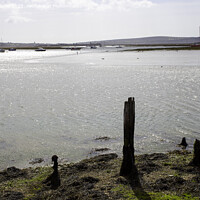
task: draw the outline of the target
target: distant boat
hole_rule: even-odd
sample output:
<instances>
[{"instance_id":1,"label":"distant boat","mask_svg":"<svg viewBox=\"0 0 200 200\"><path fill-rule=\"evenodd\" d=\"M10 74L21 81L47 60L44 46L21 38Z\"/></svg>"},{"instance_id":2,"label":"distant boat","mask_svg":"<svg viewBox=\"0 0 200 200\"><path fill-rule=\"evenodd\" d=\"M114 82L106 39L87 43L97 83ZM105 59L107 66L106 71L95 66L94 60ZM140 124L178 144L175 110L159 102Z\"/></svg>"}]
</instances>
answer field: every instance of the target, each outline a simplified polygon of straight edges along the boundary
<instances>
[{"instance_id":1,"label":"distant boat","mask_svg":"<svg viewBox=\"0 0 200 200\"><path fill-rule=\"evenodd\" d=\"M196 44L191 45L191 47L200 47L200 44L198 43Z\"/></svg>"},{"instance_id":2,"label":"distant boat","mask_svg":"<svg viewBox=\"0 0 200 200\"><path fill-rule=\"evenodd\" d=\"M89 47L92 49L98 49L96 48L98 47L94 46Z\"/></svg>"},{"instance_id":3,"label":"distant boat","mask_svg":"<svg viewBox=\"0 0 200 200\"><path fill-rule=\"evenodd\" d=\"M35 51L46 51L46 49L45 49L41 47L42 48L35 49Z\"/></svg>"},{"instance_id":4,"label":"distant boat","mask_svg":"<svg viewBox=\"0 0 200 200\"><path fill-rule=\"evenodd\" d=\"M6 51L4 49L0 49L0 52L3 53Z\"/></svg>"},{"instance_id":5,"label":"distant boat","mask_svg":"<svg viewBox=\"0 0 200 200\"><path fill-rule=\"evenodd\" d=\"M71 50L81 50L81 47L72 47Z\"/></svg>"},{"instance_id":6,"label":"distant boat","mask_svg":"<svg viewBox=\"0 0 200 200\"><path fill-rule=\"evenodd\" d=\"M14 48L10 48L7 50L12 51L16 51L16 49Z\"/></svg>"}]
</instances>

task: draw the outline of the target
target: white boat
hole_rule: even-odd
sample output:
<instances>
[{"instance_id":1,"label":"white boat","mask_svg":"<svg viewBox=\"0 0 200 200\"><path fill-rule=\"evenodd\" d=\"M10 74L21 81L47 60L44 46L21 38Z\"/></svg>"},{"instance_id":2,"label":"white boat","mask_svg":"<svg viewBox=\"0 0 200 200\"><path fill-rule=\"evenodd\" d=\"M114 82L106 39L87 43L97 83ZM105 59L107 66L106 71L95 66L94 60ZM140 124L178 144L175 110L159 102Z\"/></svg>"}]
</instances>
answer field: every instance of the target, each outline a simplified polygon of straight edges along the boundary
<instances>
[{"instance_id":1,"label":"white boat","mask_svg":"<svg viewBox=\"0 0 200 200\"><path fill-rule=\"evenodd\" d=\"M4 49L0 49L1 54L2 53L6 51Z\"/></svg>"},{"instance_id":2,"label":"white boat","mask_svg":"<svg viewBox=\"0 0 200 200\"><path fill-rule=\"evenodd\" d=\"M45 49L41 47L42 48L35 49L35 51L46 51L46 49Z\"/></svg>"}]
</instances>

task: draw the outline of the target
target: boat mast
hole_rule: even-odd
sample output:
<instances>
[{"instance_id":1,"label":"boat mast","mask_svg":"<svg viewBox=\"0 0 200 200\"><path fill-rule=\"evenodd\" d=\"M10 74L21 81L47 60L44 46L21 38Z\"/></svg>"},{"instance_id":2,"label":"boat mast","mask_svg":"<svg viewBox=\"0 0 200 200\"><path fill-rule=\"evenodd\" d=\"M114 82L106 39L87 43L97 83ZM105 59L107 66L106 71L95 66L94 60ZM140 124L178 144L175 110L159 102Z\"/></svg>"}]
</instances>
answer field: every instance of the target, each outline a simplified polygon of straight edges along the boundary
<instances>
[{"instance_id":1,"label":"boat mast","mask_svg":"<svg viewBox=\"0 0 200 200\"><path fill-rule=\"evenodd\" d=\"M199 39L200 37L200 25L199 27Z\"/></svg>"}]
</instances>

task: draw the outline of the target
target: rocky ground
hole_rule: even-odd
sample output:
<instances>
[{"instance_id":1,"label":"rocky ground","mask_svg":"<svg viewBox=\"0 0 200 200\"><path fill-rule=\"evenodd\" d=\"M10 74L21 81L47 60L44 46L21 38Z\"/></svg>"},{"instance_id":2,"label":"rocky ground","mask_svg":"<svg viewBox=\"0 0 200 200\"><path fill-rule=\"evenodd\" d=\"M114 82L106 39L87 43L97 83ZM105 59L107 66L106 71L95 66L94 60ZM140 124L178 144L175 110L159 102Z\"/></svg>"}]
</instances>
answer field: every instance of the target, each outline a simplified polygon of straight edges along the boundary
<instances>
[{"instance_id":1,"label":"rocky ground","mask_svg":"<svg viewBox=\"0 0 200 200\"><path fill-rule=\"evenodd\" d=\"M0 172L0 199L3 200L32 199L59 200L63 199L70 200L80 199L81 200L100 199L104 200L109 199L149 199L165 200L200 199L200 168L189 165L189 164L193 157L192 153L185 150L180 151L175 151L164 154L160 153L156 153L147 155L142 155L136 156L136 167L138 172L138 176L132 177L123 177L119 175L122 159L118 158L117 154L110 154L100 155L90 159L86 159L78 163L64 164L59 164L59 173L61 181L61 185L57 189L53 189L42 182L54 171L51 167L39 167L35 168L19 169L12 167Z\"/></svg>"}]
</instances>

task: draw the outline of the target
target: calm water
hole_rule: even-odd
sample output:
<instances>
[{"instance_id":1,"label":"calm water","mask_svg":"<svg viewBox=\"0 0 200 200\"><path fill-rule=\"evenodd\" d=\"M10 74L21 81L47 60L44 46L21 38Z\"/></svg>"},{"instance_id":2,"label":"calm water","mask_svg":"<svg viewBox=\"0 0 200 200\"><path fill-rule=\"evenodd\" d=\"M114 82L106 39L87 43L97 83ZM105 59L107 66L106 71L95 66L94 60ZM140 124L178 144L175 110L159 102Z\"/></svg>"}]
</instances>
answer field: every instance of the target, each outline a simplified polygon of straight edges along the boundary
<instances>
[{"instance_id":1,"label":"calm water","mask_svg":"<svg viewBox=\"0 0 200 200\"><path fill-rule=\"evenodd\" d=\"M137 153L164 152L177 148L176 144L180 142L182 137L186 137L191 149L195 138L200 139L200 51L163 51L141 52L116 52L101 50L82 50L78 53L64 50L50 50L45 52L23 51L0 53L0 164L0 169L14 165L18 167L28 166L29 161L33 158L41 157L48 161L54 153L61 158L70 161L75 161L95 154L90 153L95 148L111 148L110 152L116 152L121 156L123 136L123 106L128 97L133 96L136 102L136 116L135 147ZM112 139L108 141L98 141L94 139L101 136L107 136Z\"/></svg>"}]
</instances>

